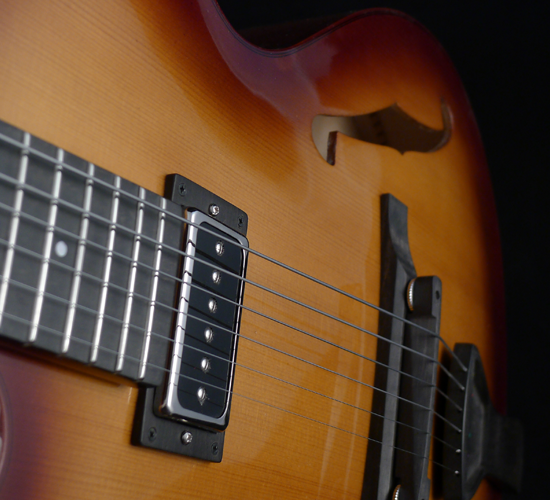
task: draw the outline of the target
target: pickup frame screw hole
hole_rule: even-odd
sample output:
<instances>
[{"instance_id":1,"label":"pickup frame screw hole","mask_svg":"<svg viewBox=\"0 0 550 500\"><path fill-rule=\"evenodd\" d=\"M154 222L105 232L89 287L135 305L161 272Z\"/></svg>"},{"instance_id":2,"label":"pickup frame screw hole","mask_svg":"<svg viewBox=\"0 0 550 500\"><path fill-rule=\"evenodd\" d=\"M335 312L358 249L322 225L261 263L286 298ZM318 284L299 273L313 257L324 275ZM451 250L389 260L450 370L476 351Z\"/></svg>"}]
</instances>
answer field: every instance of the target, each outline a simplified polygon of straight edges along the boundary
<instances>
[{"instance_id":1,"label":"pickup frame screw hole","mask_svg":"<svg viewBox=\"0 0 550 500\"><path fill-rule=\"evenodd\" d=\"M155 427L151 427L149 430L149 439L151 442L156 440L157 434L158 433L156 428Z\"/></svg>"},{"instance_id":2,"label":"pickup frame screw hole","mask_svg":"<svg viewBox=\"0 0 550 500\"><path fill-rule=\"evenodd\" d=\"M217 443L213 443L212 446L212 453L213 455L217 455L219 451L219 447Z\"/></svg>"},{"instance_id":3,"label":"pickup frame screw hole","mask_svg":"<svg viewBox=\"0 0 550 500\"><path fill-rule=\"evenodd\" d=\"M182 196L185 196L187 193L186 187L185 183L180 183L178 190L179 190L179 194Z\"/></svg>"}]
</instances>

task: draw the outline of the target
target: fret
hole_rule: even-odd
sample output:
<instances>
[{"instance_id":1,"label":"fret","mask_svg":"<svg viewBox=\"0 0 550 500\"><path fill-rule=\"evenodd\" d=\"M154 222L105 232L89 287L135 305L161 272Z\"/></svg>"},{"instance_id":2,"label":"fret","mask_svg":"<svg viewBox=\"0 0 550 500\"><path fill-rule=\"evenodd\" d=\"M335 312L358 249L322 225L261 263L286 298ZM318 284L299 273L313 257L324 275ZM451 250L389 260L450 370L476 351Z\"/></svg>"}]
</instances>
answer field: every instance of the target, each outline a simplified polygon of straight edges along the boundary
<instances>
[{"instance_id":1,"label":"fret","mask_svg":"<svg viewBox=\"0 0 550 500\"><path fill-rule=\"evenodd\" d=\"M181 258L180 251L185 228L181 206L28 134L0 123L0 270L4 270L0 282L0 336L83 363L89 363L100 369L149 385L159 386L164 383L177 329L179 343L185 334L184 303L189 298L180 296Z\"/></svg>"},{"instance_id":2,"label":"fret","mask_svg":"<svg viewBox=\"0 0 550 500\"><path fill-rule=\"evenodd\" d=\"M92 163L88 163L88 175L91 177L86 180L85 196L83 208L84 212L81 217L81 225L77 249L77 253L70 295L70 301L68 308L67 317L63 334L63 341L61 351L64 355L68 352L73 328L79 293L86 247L86 240L88 235L89 221L93 191L93 179L95 167Z\"/></svg>"},{"instance_id":3,"label":"fret","mask_svg":"<svg viewBox=\"0 0 550 500\"><path fill-rule=\"evenodd\" d=\"M15 246L17 238L24 193L23 187L26 181L28 165L28 150L24 148L30 147L31 137L30 133L24 133L23 143L24 147L21 152L18 180L15 190L14 210L11 218L9 234L9 241L5 259L2 277L2 283L0 289L0 327L4 316L4 312L15 253Z\"/></svg>"},{"instance_id":4,"label":"fret","mask_svg":"<svg viewBox=\"0 0 550 500\"><path fill-rule=\"evenodd\" d=\"M107 297L112 263L116 232L116 226L118 215L120 193L121 177L115 176L115 189L112 195L112 206L110 219L111 223L109 230L107 249L104 268L104 272L97 317L92 343L90 358L90 363L96 363L98 358L99 348L104 320Z\"/></svg>"},{"instance_id":5,"label":"fret","mask_svg":"<svg viewBox=\"0 0 550 500\"><path fill-rule=\"evenodd\" d=\"M142 352L138 377L140 380L144 378L146 373L154 321L155 307L159 281L159 273L161 264L162 250L162 243L164 238L165 216L164 210L166 210L166 199L161 198L161 211L159 211L159 218L158 223L156 252L154 264L154 270L152 278L151 291L150 299Z\"/></svg>"},{"instance_id":6,"label":"fret","mask_svg":"<svg viewBox=\"0 0 550 500\"><path fill-rule=\"evenodd\" d=\"M120 372L123 368L126 349L128 338L135 286L137 269L139 256L144 213L144 204L139 202L136 220L134 242L132 254L132 259L128 284L128 290L126 298L126 303L119 346L115 371ZM139 196L141 200L145 200L145 189L139 188Z\"/></svg>"},{"instance_id":7,"label":"fret","mask_svg":"<svg viewBox=\"0 0 550 500\"><path fill-rule=\"evenodd\" d=\"M32 343L36 341L44 299L44 292L45 292L52 247L58 207L58 203L61 186L63 171L62 163L64 158L64 151L61 149L57 149L57 161L59 162L55 167L55 173L52 194L52 199L50 203L50 207L45 237L43 255L35 302L28 341Z\"/></svg>"}]
</instances>

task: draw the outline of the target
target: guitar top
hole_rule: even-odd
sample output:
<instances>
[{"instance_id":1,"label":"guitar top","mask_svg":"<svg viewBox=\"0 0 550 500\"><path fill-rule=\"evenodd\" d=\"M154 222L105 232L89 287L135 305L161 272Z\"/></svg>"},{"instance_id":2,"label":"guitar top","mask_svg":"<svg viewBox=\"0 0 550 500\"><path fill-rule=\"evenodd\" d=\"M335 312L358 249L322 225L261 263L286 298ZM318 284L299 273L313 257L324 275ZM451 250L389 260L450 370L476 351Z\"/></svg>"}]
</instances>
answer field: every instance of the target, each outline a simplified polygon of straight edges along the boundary
<instances>
[{"instance_id":1,"label":"guitar top","mask_svg":"<svg viewBox=\"0 0 550 500\"><path fill-rule=\"evenodd\" d=\"M379 310L381 270L381 196L390 193L408 207L408 241L418 274L439 277L442 283L441 336L447 344L475 343L484 364L490 396L498 410L505 407L505 345L503 281L496 213L481 140L464 90L449 59L432 35L412 20L393 11L373 10L352 15L288 50L266 51L247 43L230 27L214 0L181 1L119 0L32 2L6 0L0 6L0 107L1 133L18 138L0 140L18 158L12 175L0 164L0 267L3 279L0 291L0 472L0 499L186 498L362 498L375 380ZM225 328L240 344L229 342L221 358L232 367L219 375L219 412L202 405L214 400L212 386L180 387L179 399L155 401L155 408L170 413L171 421L185 419L209 436L223 436L223 459L209 460L135 445L133 437L144 385L159 387L165 377L184 374L186 345L183 302L194 300L185 294L187 261L178 259L194 251L239 282L228 293L235 306ZM178 181L167 201L166 177L176 173L206 189L205 216L179 210L188 185ZM205 249L184 230L206 223L215 241L231 241L238 249L231 264ZM74 246L57 246L63 234L51 214L69 202L79 205ZM91 316L76 312L70 330L50 328L54 341L46 341L44 315L63 317L82 306ZM104 257L85 268L88 249L104 240L93 238L94 216L105 222ZM441 494L441 453L434 449L430 459L431 499ZM50 148L52 170L44 178L32 177L33 161ZM67 288L67 299L59 311L47 305L37 309L35 295L46 303L56 288ZM24 278L34 283L28 308L13 291ZM97 287L71 295L77 274L84 284L87 274L97 275ZM66 280L48 286L47 275L58 263L70 271ZM66 179L79 173L81 196L63 195ZM127 214L133 231L125 251L118 238ZM485 480L473 498L481 500L499 495ZM222 208L235 211L235 222L211 222ZM140 316L145 334L132 344L132 321ZM11 266L20 251L36 258L36 264ZM196 358L205 375L220 356ZM42 192L45 203L27 211L25 202ZM110 315L119 317L120 328L96 326ZM144 263L150 271L141 289L138 267ZM165 260L162 245L176 250L177 259ZM110 356L100 353L105 338L113 339ZM112 201L129 193L133 201L125 213L124 201ZM217 305L207 302L202 315L215 314ZM168 307L152 319L152 303ZM86 346L80 350L69 347L73 336ZM116 264L119 255L129 261L126 272ZM439 360L450 358L447 349L439 343ZM22 179L22 167L28 157L30 177ZM93 200L100 184L110 191ZM78 264L77 240L86 248ZM162 288L163 279L172 276L175 284ZM193 393L187 407L182 393ZM44 224L22 222L32 216ZM182 446L192 442L181 433Z\"/></svg>"}]
</instances>

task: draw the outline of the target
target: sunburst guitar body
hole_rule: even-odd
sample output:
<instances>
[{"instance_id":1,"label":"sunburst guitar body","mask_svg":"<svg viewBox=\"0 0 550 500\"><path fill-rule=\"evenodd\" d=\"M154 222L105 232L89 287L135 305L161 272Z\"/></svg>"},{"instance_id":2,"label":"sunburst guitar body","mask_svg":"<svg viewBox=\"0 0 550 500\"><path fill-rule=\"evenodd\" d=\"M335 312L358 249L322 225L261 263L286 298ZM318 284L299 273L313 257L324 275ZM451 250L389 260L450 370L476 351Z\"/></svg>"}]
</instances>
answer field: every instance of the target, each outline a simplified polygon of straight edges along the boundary
<instances>
[{"instance_id":1,"label":"sunburst guitar body","mask_svg":"<svg viewBox=\"0 0 550 500\"><path fill-rule=\"evenodd\" d=\"M501 411L505 404L505 348L503 282L496 213L482 143L464 90L448 57L429 32L409 18L392 11L377 10L354 14L292 48L278 51L261 50L239 37L212 0L184 1L119 0L30 2L3 0L0 5L0 120L162 196L166 175L181 174L247 213L249 252L229 420L220 464L131 444L140 383L96 368L90 358L81 364L60 352L47 353L33 344L34 315L21 319L21 329L2 337L0 352L0 498L5 499L51 499L362 498L376 364L377 337L380 311L366 304L380 305L381 253L381 195L390 193L408 208L409 247L419 274L439 276L443 285L440 335L451 347L458 342L475 344L481 354L492 400ZM22 245L11 221L19 213L14 199L3 198L2 261L6 319L15 313L8 308L18 267L6 265L6 254ZM437 451L430 456L431 499L441 495ZM477 500L495 498L497 491L484 480L474 496ZM55 246L60 234L55 232L52 259L61 259L64 249ZM75 337L88 326L78 319L72 326ZM344 126L331 130L329 116ZM398 115L397 125L379 124ZM392 138L408 128L413 136ZM26 190L14 180L11 192ZM262 255L287 265L283 268Z\"/></svg>"}]
</instances>

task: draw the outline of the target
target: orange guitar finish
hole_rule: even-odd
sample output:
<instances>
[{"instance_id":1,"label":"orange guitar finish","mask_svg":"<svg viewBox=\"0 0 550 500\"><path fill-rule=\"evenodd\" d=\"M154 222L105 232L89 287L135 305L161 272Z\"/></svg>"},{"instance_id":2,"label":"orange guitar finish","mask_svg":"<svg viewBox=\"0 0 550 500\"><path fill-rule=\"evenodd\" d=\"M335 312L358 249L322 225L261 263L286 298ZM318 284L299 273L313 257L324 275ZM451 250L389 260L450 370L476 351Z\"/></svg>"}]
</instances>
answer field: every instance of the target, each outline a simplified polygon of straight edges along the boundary
<instances>
[{"instance_id":1,"label":"orange guitar finish","mask_svg":"<svg viewBox=\"0 0 550 500\"><path fill-rule=\"evenodd\" d=\"M289 50L267 52L247 44L229 27L213 1L147 0L40 1L4 0L0 5L0 118L160 194L167 174L181 173L248 212L251 247L373 303L379 303L380 251L380 195L390 192L409 207L409 239L418 274L439 276L443 281L442 335L452 346L456 341L476 343L483 358L493 399L502 407L505 387L503 283L497 222L490 182L479 134L463 88L445 52L423 27L391 11L367 11L346 19ZM119 499L360 498L368 440L369 414L352 406L370 409L372 390L241 339L230 420L222 464L215 464L132 446L129 441L138 389L124 381L4 344L0 352L2 463L0 499ZM450 110L453 130L448 144L434 153L399 152L339 135L334 167L325 162L314 147L310 123L317 114L354 115L374 112L396 103L409 115L431 128L442 128L441 100ZM373 383L373 364L244 311L240 333L351 377ZM377 331L378 313L251 256L247 277L370 330ZM373 358L376 339L246 285L245 304ZM246 366L349 403L344 405L262 375ZM474 498L489 499L495 494L484 482ZM437 466L432 473L437 495Z\"/></svg>"}]
</instances>

